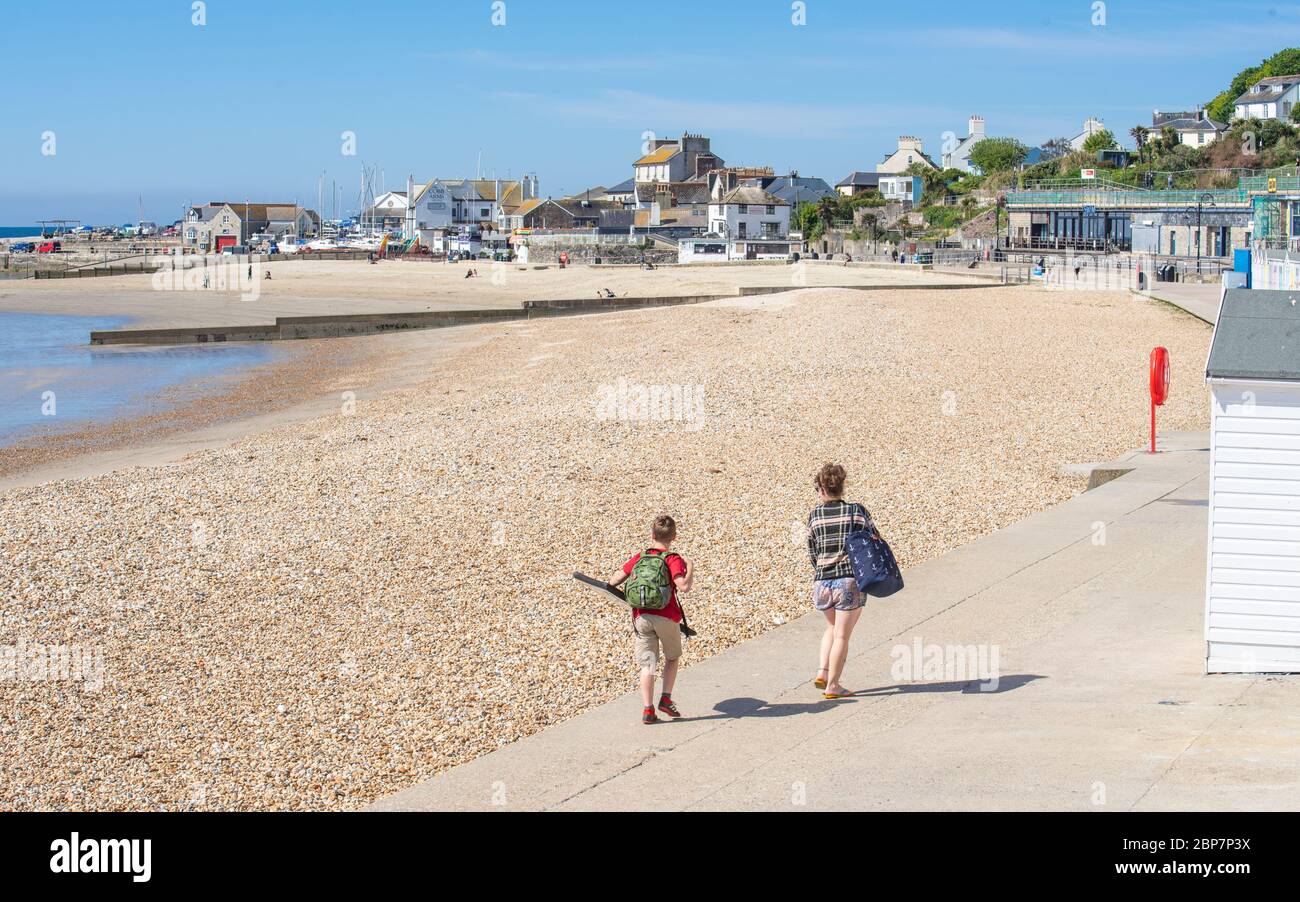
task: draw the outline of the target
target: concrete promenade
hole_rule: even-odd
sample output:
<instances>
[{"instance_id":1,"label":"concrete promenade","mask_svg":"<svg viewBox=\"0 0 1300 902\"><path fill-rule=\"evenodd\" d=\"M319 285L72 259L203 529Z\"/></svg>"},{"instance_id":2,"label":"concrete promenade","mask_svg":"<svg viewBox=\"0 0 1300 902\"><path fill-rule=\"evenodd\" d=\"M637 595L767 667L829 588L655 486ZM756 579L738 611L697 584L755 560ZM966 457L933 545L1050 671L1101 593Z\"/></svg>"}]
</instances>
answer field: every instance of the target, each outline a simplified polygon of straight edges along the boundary
<instances>
[{"instance_id":1,"label":"concrete promenade","mask_svg":"<svg viewBox=\"0 0 1300 902\"><path fill-rule=\"evenodd\" d=\"M1172 304L1211 324L1216 323L1221 299L1221 285L1208 283L1156 283L1150 288L1149 295Z\"/></svg>"},{"instance_id":2,"label":"concrete promenade","mask_svg":"<svg viewBox=\"0 0 1300 902\"><path fill-rule=\"evenodd\" d=\"M1133 471L1074 499L911 570L906 591L890 599L871 601L855 636L844 684L860 691L853 700L825 701L812 685L822 618L815 613L696 665L685 668L675 694L684 720L644 727L637 698L631 694L377 803L377 810L994 810L1300 809L1300 679L1288 677L1204 675L1203 626L1208 460L1204 433L1168 435L1158 457L1135 453L1111 466ZM996 649L999 679L994 691L982 691L978 673L907 674L894 669L916 645Z\"/></svg>"}]
</instances>

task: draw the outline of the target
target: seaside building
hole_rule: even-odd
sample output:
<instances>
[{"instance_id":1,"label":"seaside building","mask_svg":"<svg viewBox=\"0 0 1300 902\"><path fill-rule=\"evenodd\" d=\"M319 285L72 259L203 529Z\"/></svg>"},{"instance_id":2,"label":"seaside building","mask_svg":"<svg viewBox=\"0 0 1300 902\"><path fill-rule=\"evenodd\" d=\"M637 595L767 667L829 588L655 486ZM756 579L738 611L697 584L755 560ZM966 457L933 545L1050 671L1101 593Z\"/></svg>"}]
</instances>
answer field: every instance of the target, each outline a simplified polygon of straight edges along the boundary
<instances>
[{"instance_id":1,"label":"seaside building","mask_svg":"<svg viewBox=\"0 0 1300 902\"><path fill-rule=\"evenodd\" d=\"M1197 147L1214 142L1228 126L1210 119L1205 109L1192 111L1164 112L1153 110L1152 125L1146 137L1147 142L1160 138L1165 129L1172 129L1182 144Z\"/></svg>"},{"instance_id":2,"label":"seaside building","mask_svg":"<svg viewBox=\"0 0 1300 902\"><path fill-rule=\"evenodd\" d=\"M1294 511L1300 508L1300 482L1290 478L1296 459L1296 436L1300 431L1300 357L1296 355L1295 337L1300 331L1300 313L1293 291L1256 290L1230 289L1223 296L1206 368L1206 377L1211 393L1207 563L1204 636L1207 673L1291 673L1300 671L1300 591L1294 574L1300 571L1300 545L1291 540L1296 528Z\"/></svg>"},{"instance_id":3,"label":"seaside building","mask_svg":"<svg viewBox=\"0 0 1300 902\"><path fill-rule=\"evenodd\" d=\"M405 206L403 224L403 237L407 239L418 238L421 245L440 252L446 250L444 242L447 232L453 224L453 201L447 186L436 179L425 184L417 190L414 186L413 180L408 178L408 191L405 196L410 198L410 202Z\"/></svg>"},{"instance_id":4,"label":"seaside building","mask_svg":"<svg viewBox=\"0 0 1300 902\"><path fill-rule=\"evenodd\" d=\"M1104 122L1100 119L1095 117L1090 117L1084 121L1082 129L1080 133L1069 139L1069 144L1072 150L1082 150L1084 145L1089 138L1105 130Z\"/></svg>"},{"instance_id":5,"label":"seaside building","mask_svg":"<svg viewBox=\"0 0 1300 902\"><path fill-rule=\"evenodd\" d=\"M842 195L852 197L871 191L879 191L879 181L883 174L879 172L853 171L836 185L836 190Z\"/></svg>"},{"instance_id":6,"label":"seaside building","mask_svg":"<svg viewBox=\"0 0 1300 902\"><path fill-rule=\"evenodd\" d=\"M227 247L247 245L254 236L267 236L281 242L316 237L319 233L321 222L316 212L294 204L277 204L213 201L207 204L191 206L187 211L181 226L182 247L204 253L219 253Z\"/></svg>"},{"instance_id":7,"label":"seaside building","mask_svg":"<svg viewBox=\"0 0 1300 902\"><path fill-rule=\"evenodd\" d=\"M678 260L683 263L750 260L787 259L801 247L801 241L789 238L791 204L754 184L747 184L722 193L722 181L717 182L719 196L708 204L708 234L700 237L693 236L680 240Z\"/></svg>"},{"instance_id":8,"label":"seaside building","mask_svg":"<svg viewBox=\"0 0 1300 902\"><path fill-rule=\"evenodd\" d=\"M986 138L986 128L984 119L976 114L969 118L967 136L957 141L951 149L944 153L942 157L943 169L956 169L978 175L978 169L970 161L970 154L975 145Z\"/></svg>"},{"instance_id":9,"label":"seaside building","mask_svg":"<svg viewBox=\"0 0 1300 902\"><path fill-rule=\"evenodd\" d=\"M1252 233L1252 266L1251 287L1256 288L1294 290L1300 289L1300 176L1293 174L1241 178L1241 187L1250 193L1253 214Z\"/></svg>"},{"instance_id":10,"label":"seaside building","mask_svg":"<svg viewBox=\"0 0 1300 902\"><path fill-rule=\"evenodd\" d=\"M606 190L604 199L614 203L618 203L627 206L635 205L636 191L636 185L635 178L630 178Z\"/></svg>"},{"instance_id":11,"label":"seaside building","mask_svg":"<svg viewBox=\"0 0 1300 902\"><path fill-rule=\"evenodd\" d=\"M616 197L628 205L647 210L657 204L663 209L707 204L709 197L709 174L726 168L725 161L711 150L711 138L686 132L681 138L669 140L655 139L650 142L649 151L634 162L630 201L626 199L627 182L620 185Z\"/></svg>"},{"instance_id":12,"label":"seaside building","mask_svg":"<svg viewBox=\"0 0 1300 902\"><path fill-rule=\"evenodd\" d=\"M1055 180L1048 184L1028 183L1024 189L1007 192L1008 224L1003 246L1013 249L1069 252L1129 251L1174 257L1230 258L1234 249L1249 247L1253 226L1253 195L1247 179L1236 189L1150 191L1096 179Z\"/></svg>"},{"instance_id":13,"label":"seaside building","mask_svg":"<svg viewBox=\"0 0 1300 902\"><path fill-rule=\"evenodd\" d=\"M1234 101L1234 118L1248 118L1289 120L1292 111L1300 100L1300 75L1264 77L1252 84L1248 90Z\"/></svg>"},{"instance_id":14,"label":"seaside building","mask_svg":"<svg viewBox=\"0 0 1300 902\"><path fill-rule=\"evenodd\" d=\"M607 212L625 212L621 206L603 201L591 201L580 198L567 198L558 200L547 198L543 199L530 199L506 216L504 231L511 232L518 230L565 230L596 229L601 226L602 216Z\"/></svg>"},{"instance_id":15,"label":"seaside building","mask_svg":"<svg viewBox=\"0 0 1300 902\"><path fill-rule=\"evenodd\" d=\"M880 178L878 185L878 189L881 195L886 201L902 203L906 209L921 204L924 187L924 181L920 176L900 175L887 175Z\"/></svg>"},{"instance_id":16,"label":"seaside building","mask_svg":"<svg viewBox=\"0 0 1300 902\"><path fill-rule=\"evenodd\" d=\"M677 183L701 179L710 171L725 166L724 161L711 151L711 139L702 135L685 134L679 139L651 139L647 153L634 162L634 182L638 185L658 183Z\"/></svg>"},{"instance_id":17,"label":"seaside building","mask_svg":"<svg viewBox=\"0 0 1300 902\"><path fill-rule=\"evenodd\" d=\"M889 154L876 168L876 172L884 174L901 174L910 166L914 164L920 164L931 169L940 169L924 151L921 139L913 136L899 136L897 150Z\"/></svg>"}]
</instances>

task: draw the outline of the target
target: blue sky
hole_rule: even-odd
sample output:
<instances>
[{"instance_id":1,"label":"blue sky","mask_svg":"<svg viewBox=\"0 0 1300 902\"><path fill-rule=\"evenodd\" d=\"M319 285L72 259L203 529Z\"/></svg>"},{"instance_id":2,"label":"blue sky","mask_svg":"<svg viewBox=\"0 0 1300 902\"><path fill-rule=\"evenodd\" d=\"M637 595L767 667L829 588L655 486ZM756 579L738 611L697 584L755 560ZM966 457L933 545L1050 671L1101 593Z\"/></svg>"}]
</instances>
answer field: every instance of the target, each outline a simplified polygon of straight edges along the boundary
<instances>
[{"instance_id":1,"label":"blue sky","mask_svg":"<svg viewBox=\"0 0 1300 902\"><path fill-rule=\"evenodd\" d=\"M687 130L712 136L714 150L731 164L769 165L837 181L852 169L873 169L902 134L916 134L936 156L945 130L964 135L969 114L983 115L990 134L1014 136L1033 146L1053 136L1077 134L1085 117L1099 115L1122 139L1154 109L1192 109L1221 91L1236 72L1287 46L1300 46L1300 5L1283 3L1109 0L1097 26L1092 0L890 3L861 0L806 0L806 25L792 25L792 0L505 0L505 25L493 25L493 0L312 0L206 0L206 25L194 26L191 0L5 3L0 120L0 225L27 225L42 217L113 223L134 220L141 195L146 219L171 222L187 202L246 199L315 205L318 176L340 185L345 209L355 206L362 162L382 169L388 189L403 188L407 172L418 178L474 176L480 153L485 177L537 172L545 196L628 179L645 131L672 138ZM356 156L341 154L344 131L356 134ZM42 155L42 134L54 132L56 154Z\"/></svg>"}]
</instances>

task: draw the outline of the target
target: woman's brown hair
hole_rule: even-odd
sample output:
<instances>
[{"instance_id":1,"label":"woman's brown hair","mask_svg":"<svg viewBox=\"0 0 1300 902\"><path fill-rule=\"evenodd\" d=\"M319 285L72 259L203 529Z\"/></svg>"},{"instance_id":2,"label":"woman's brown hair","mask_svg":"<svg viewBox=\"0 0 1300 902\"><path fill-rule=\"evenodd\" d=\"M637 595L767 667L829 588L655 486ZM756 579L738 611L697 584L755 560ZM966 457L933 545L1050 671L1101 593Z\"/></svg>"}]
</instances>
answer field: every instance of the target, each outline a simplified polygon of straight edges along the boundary
<instances>
[{"instance_id":1,"label":"woman's brown hair","mask_svg":"<svg viewBox=\"0 0 1300 902\"><path fill-rule=\"evenodd\" d=\"M826 463L816 474L814 482L816 488L830 496L836 498L842 497L846 475L845 469L838 464Z\"/></svg>"}]
</instances>

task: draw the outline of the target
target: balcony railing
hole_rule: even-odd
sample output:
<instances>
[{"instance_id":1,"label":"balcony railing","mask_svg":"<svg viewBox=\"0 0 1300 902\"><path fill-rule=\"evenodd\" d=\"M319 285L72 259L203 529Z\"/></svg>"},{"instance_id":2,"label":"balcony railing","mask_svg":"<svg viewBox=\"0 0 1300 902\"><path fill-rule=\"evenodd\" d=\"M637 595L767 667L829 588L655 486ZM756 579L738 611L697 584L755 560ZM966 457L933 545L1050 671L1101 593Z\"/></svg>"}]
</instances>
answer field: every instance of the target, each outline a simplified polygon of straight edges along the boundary
<instances>
[{"instance_id":1,"label":"balcony railing","mask_svg":"<svg viewBox=\"0 0 1300 902\"><path fill-rule=\"evenodd\" d=\"M1101 209L1124 209L1129 208L1152 209L1195 206L1202 201L1205 205L1249 207L1250 199L1248 191L1240 189L1154 191L1099 189L1075 189L1071 190L1036 190L1007 192L1007 207L1061 207L1092 206Z\"/></svg>"}]
</instances>

